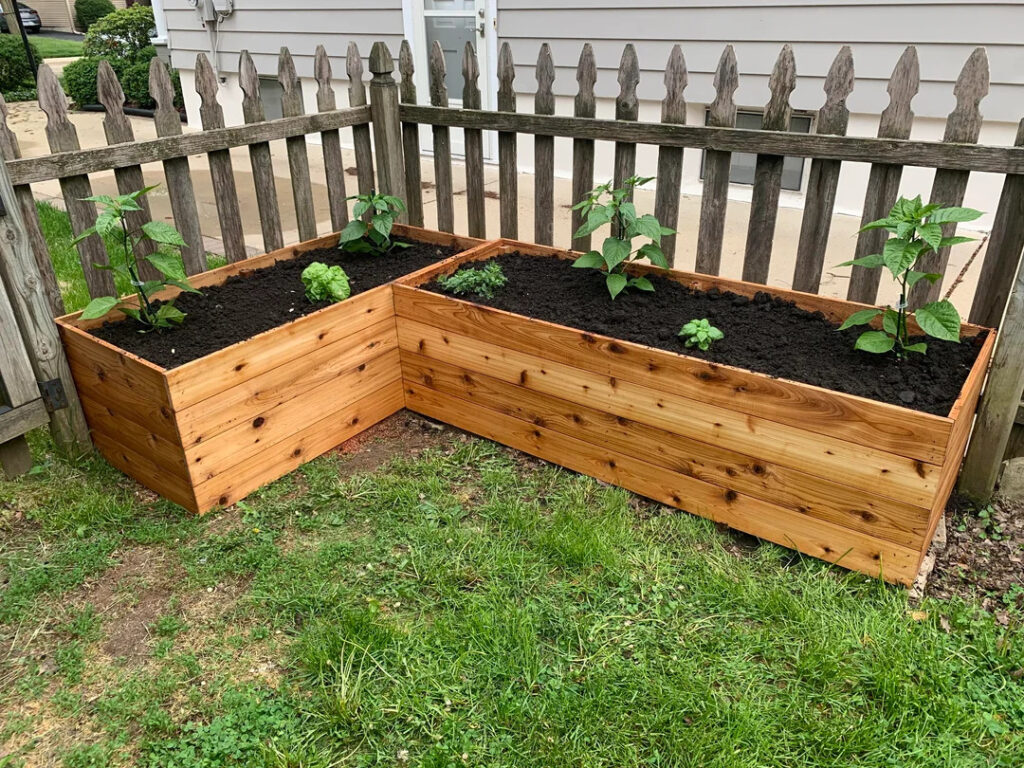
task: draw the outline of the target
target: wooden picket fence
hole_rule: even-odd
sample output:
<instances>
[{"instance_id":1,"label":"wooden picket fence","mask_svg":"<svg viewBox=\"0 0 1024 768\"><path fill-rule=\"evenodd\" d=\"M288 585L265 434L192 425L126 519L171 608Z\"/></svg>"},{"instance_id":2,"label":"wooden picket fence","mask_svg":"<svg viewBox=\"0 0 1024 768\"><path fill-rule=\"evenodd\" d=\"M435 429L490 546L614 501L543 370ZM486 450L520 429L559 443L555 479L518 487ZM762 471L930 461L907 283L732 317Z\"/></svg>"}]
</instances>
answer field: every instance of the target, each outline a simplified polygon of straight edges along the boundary
<instances>
[{"instance_id":1,"label":"wooden picket fence","mask_svg":"<svg viewBox=\"0 0 1024 768\"><path fill-rule=\"evenodd\" d=\"M732 152L756 153L757 159L742 274L745 281L768 281L785 156L812 159L792 287L815 294L819 290L842 161L871 163L862 216L865 222L884 216L896 199L904 166L936 168L930 200L960 206L972 171L1006 176L969 320L1000 328L1000 338L960 485L980 499L990 495L1017 412L1024 381L1024 275L1019 268L1024 239L1024 119L1013 147L979 146L980 104L990 88L985 49L972 52L954 88L956 102L941 142L909 140L913 119L911 103L921 83L916 48L908 47L895 66L888 87L891 102L882 113L877 138L846 137L849 112L845 103L855 84L851 49L843 46L828 73L814 135L788 133L796 71L792 48L784 46L772 72L761 131L737 129L734 96L740 79L732 46L725 47L714 78L715 95L704 126L685 124L687 72L682 50L676 45L666 62L661 123L640 122L637 92L640 72L634 47L626 44L619 69L614 119L596 119L597 68L591 44L584 45L576 72L578 87L572 116L555 114L554 63L546 43L538 54L533 111L518 113L511 49L504 43L498 61L498 110L482 110L477 53L467 44L462 61L462 108L449 107L444 58L439 45L429 52L429 104L418 103L411 47L403 42L397 70L388 47L377 42L369 55L370 82L364 84L362 59L354 43L346 50L349 108L337 109L330 58L322 45L315 51L316 112L307 113L291 53L282 48L277 76L283 87L281 119L266 121L256 68L247 51L239 59L245 125L226 128L214 71L202 53L197 58L196 89L201 99L202 131L183 134L166 66L154 59L150 74L158 139L136 142L123 112L124 94L111 67L102 66L97 79L109 147L81 149L57 79L44 64L39 75L39 104L48 116L47 136L52 155L19 160L17 140L0 118L0 150L7 162L0 176L0 195L8 209L2 220L13 238L1 243L0 273L9 293L24 297L14 305L36 381L55 372L39 370L39 359L59 357L39 319L44 307L51 316L64 310L37 216L30 185L57 178L76 234L95 219L89 174L113 169L121 193L143 187L142 163L162 162L176 226L187 241L181 256L191 275L207 268L188 156L208 155L225 255L232 262L246 257L231 148L248 146L265 250L284 246L270 141L285 140L299 240L317 237L306 135L320 134L332 229L341 229L349 218L339 129L352 127L358 191L379 190L406 198L408 223L424 224L419 128L431 128L438 229L455 230L451 128L464 131L467 219L469 236L531 237L519 231L517 146L521 134L533 136L535 165L533 241L548 245L554 241L554 137L573 139L572 200L581 199L595 184L595 141L613 141L615 186L634 173L638 143L659 147L655 215L668 227L678 224L684 148L704 149L703 194L698 226L666 239L665 252L672 260L678 236L696 236L696 270L715 275L720 269ZM499 232L485 231L483 131L498 131ZM111 274L91 265L109 263L103 242L94 235L77 246L91 295L111 294ZM877 299L880 271L854 268L847 298L872 303ZM72 391L68 407L50 414L62 441L88 442L81 419L60 414L76 408ZM858 236L856 257L879 251L886 235L877 229ZM910 298L915 305L938 298L940 286L921 281ZM943 271L950 255L948 247L925 257L927 271ZM590 235L573 240L574 249L590 248ZM139 225L150 216L146 208L135 216ZM579 212L572 212L573 232L580 224Z\"/></svg>"}]
</instances>

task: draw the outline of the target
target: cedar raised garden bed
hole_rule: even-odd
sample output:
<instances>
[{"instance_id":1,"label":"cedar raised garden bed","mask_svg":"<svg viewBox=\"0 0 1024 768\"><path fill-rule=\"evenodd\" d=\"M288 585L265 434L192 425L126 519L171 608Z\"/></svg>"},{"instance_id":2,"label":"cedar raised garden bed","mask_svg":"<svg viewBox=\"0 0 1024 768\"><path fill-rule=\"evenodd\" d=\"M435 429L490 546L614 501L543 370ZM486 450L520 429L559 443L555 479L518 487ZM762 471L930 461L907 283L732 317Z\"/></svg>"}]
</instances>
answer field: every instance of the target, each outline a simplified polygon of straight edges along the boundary
<instances>
[{"instance_id":1,"label":"cedar raised garden bed","mask_svg":"<svg viewBox=\"0 0 1024 768\"><path fill-rule=\"evenodd\" d=\"M948 413L937 415L572 328L450 297L421 287L467 263L510 253L568 258L569 253L503 239L395 283L393 287L407 408L561 465L818 558L894 582L911 584L926 552L960 466L996 334L965 323L961 334L976 356ZM765 291L763 286L689 273L638 268L701 291L725 291L749 298ZM773 288L771 294L838 323L864 305Z\"/></svg>"},{"instance_id":2,"label":"cedar raised garden bed","mask_svg":"<svg viewBox=\"0 0 1024 768\"><path fill-rule=\"evenodd\" d=\"M357 434L404 407L391 286L385 283L180 365L166 368L112 344L90 332L124 316L115 310L99 320L82 321L77 313L57 319L59 328L95 445L111 464L163 496L198 514L231 503ZM231 277L288 262L312 251L337 246L337 233L190 277L190 283L199 289L222 285ZM396 224L394 234L401 239L440 246L458 253L481 241ZM215 332L199 313L190 314L183 329L165 332L157 342L172 341L186 328ZM291 278L300 301L305 301L297 268Z\"/></svg>"}]
</instances>

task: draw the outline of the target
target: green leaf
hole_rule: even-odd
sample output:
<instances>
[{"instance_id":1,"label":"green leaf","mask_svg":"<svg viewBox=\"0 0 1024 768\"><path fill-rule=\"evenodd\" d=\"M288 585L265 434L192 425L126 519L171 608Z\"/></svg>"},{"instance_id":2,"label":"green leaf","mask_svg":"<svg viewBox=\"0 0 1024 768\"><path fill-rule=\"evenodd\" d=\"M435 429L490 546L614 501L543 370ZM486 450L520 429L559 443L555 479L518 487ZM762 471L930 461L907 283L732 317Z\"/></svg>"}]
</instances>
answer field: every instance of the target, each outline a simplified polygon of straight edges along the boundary
<instances>
[{"instance_id":1,"label":"green leaf","mask_svg":"<svg viewBox=\"0 0 1024 768\"><path fill-rule=\"evenodd\" d=\"M921 225L917 228L920 239L924 240L933 250L937 250L940 246L942 238L942 229L941 224L931 223Z\"/></svg>"},{"instance_id":2,"label":"green leaf","mask_svg":"<svg viewBox=\"0 0 1024 768\"><path fill-rule=\"evenodd\" d=\"M708 331L708 337L713 340L720 340L724 338L724 333L719 329L717 327L711 326Z\"/></svg>"},{"instance_id":3,"label":"green leaf","mask_svg":"<svg viewBox=\"0 0 1024 768\"><path fill-rule=\"evenodd\" d=\"M183 247L187 244L182 237L174 227L162 221L149 221L142 225L142 229L146 236L155 242L174 246Z\"/></svg>"},{"instance_id":4,"label":"green leaf","mask_svg":"<svg viewBox=\"0 0 1024 768\"><path fill-rule=\"evenodd\" d=\"M923 279L927 280L932 283L934 283L942 278L942 275L938 273L926 273L914 270L909 270L907 273L907 287L913 287L918 282Z\"/></svg>"},{"instance_id":5,"label":"green leaf","mask_svg":"<svg viewBox=\"0 0 1024 768\"><path fill-rule=\"evenodd\" d=\"M939 224L943 223L960 222L966 222L975 220L982 217L983 213L974 209L959 207L949 207L936 210L928 217L929 223Z\"/></svg>"},{"instance_id":6,"label":"green leaf","mask_svg":"<svg viewBox=\"0 0 1024 768\"><path fill-rule=\"evenodd\" d=\"M157 324L163 328L171 324L181 324L184 320L186 315L169 302L161 304L156 313Z\"/></svg>"},{"instance_id":7,"label":"green leaf","mask_svg":"<svg viewBox=\"0 0 1024 768\"><path fill-rule=\"evenodd\" d=\"M857 232L862 232L870 230L894 227L896 224L891 217L887 217L887 218L876 220L861 227Z\"/></svg>"},{"instance_id":8,"label":"green leaf","mask_svg":"<svg viewBox=\"0 0 1024 768\"><path fill-rule=\"evenodd\" d=\"M97 230L95 225L84 230L71 241L71 245L76 245L90 236L96 234Z\"/></svg>"},{"instance_id":9,"label":"green leaf","mask_svg":"<svg viewBox=\"0 0 1024 768\"><path fill-rule=\"evenodd\" d=\"M630 243L615 237L609 237L604 240L602 248L602 253L607 267L610 272L623 262L629 258L631 251Z\"/></svg>"},{"instance_id":10,"label":"green leaf","mask_svg":"<svg viewBox=\"0 0 1024 768\"><path fill-rule=\"evenodd\" d=\"M371 202L360 200L353 205L353 219L359 219L372 207Z\"/></svg>"},{"instance_id":11,"label":"green leaf","mask_svg":"<svg viewBox=\"0 0 1024 768\"><path fill-rule=\"evenodd\" d=\"M887 308L883 314L883 329L889 334L894 336L898 335L899 313L891 308Z\"/></svg>"},{"instance_id":12,"label":"green leaf","mask_svg":"<svg viewBox=\"0 0 1024 768\"><path fill-rule=\"evenodd\" d=\"M167 277L177 280L185 280L186 276L182 264L181 260L178 256L165 253L159 251L147 256L146 260L150 262L158 270Z\"/></svg>"},{"instance_id":13,"label":"green leaf","mask_svg":"<svg viewBox=\"0 0 1024 768\"><path fill-rule=\"evenodd\" d=\"M118 205L117 201L109 195L102 194L100 195L95 195L83 198L80 199L83 201L97 203L103 206L116 208Z\"/></svg>"},{"instance_id":14,"label":"green leaf","mask_svg":"<svg viewBox=\"0 0 1024 768\"><path fill-rule=\"evenodd\" d=\"M655 243L660 243L661 237L661 226L656 217L650 214L646 214L636 220L635 225L638 232L642 235L649 238Z\"/></svg>"},{"instance_id":15,"label":"green leaf","mask_svg":"<svg viewBox=\"0 0 1024 768\"><path fill-rule=\"evenodd\" d=\"M648 279L644 277L636 277L629 280L628 286L632 288L636 288L640 290L652 292L655 290L654 287Z\"/></svg>"},{"instance_id":16,"label":"green leaf","mask_svg":"<svg viewBox=\"0 0 1024 768\"><path fill-rule=\"evenodd\" d=\"M385 238L389 237L394 221L393 216L389 213L382 213L373 217L372 221L372 225L377 232L378 232Z\"/></svg>"},{"instance_id":17,"label":"green leaf","mask_svg":"<svg viewBox=\"0 0 1024 768\"><path fill-rule=\"evenodd\" d=\"M341 232L339 238L339 245L360 239L366 234L368 227L366 223L361 220L356 215L345 227Z\"/></svg>"},{"instance_id":18,"label":"green leaf","mask_svg":"<svg viewBox=\"0 0 1024 768\"><path fill-rule=\"evenodd\" d=\"M649 259L653 265L663 268L668 268L669 264L660 246L653 243L642 245L638 252L639 257Z\"/></svg>"},{"instance_id":19,"label":"green leaf","mask_svg":"<svg viewBox=\"0 0 1024 768\"><path fill-rule=\"evenodd\" d=\"M186 281L184 280L168 279L166 284L177 287L183 291L201 295L201 291L195 288Z\"/></svg>"},{"instance_id":20,"label":"green leaf","mask_svg":"<svg viewBox=\"0 0 1024 768\"><path fill-rule=\"evenodd\" d=\"M908 345L902 348L906 351L915 352L923 354L926 353L927 345L925 342L919 342L914 344Z\"/></svg>"},{"instance_id":21,"label":"green leaf","mask_svg":"<svg viewBox=\"0 0 1024 768\"><path fill-rule=\"evenodd\" d=\"M579 268L589 268L602 269L605 265L603 256L597 250L592 250L579 257L573 262L572 266Z\"/></svg>"},{"instance_id":22,"label":"green leaf","mask_svg":"<svg viewBox=\"0 0 1024 768\"><path fill-rule=\"evenodd\" d=\"M618 294L627 286L627 278L624 274L618 273L613 273L606 276L606 285L610 294L612 299L615 299Z\"/></svg>"},{"instance_id":23,"label":"green leaf","mask_svg":"<svg viewBox=\"0 0 1024 768\"><path fill-rule=\"evenodd\" d=\"M611 209L605 206L594 206L589 213L586 219L573 236L575 238L583 237L591 233L610 222L612 218L612 213Z\"/></svg>"},{"instance_id":24,"label":"green leaf","mask_svg":"<svg viewBox=\"0 0 1024 768\"><path fill-rule=\"evenodd\" d=\"M855 349L875 353L884 353L892 350L895 344L895 338L882 331L869 331L862 334L857 340L855 344Z\"/></svg>"},{"instance_id":25,"label":"green leaf","mask_svg":"<svg viewBox=\"0 0 1024 768\"><path fill-rule=\"evenodd\" d=\"M120 231L120 217L115 214L104 212L99 215L96 220L95 229L100 236L105 238L112 236Z\"/></svg>"},{"instance_id":26,"label":"green leaf","mask_svg":"<svg viewBox=\"0 0 1024 768\"><path fill-rule=\"evenodd\" d=\"M949 247L968 242L972 242L976 240L975 238L964 236L952 236L948 237L945 237L940 240L939 247Z\"/></svg>"},{"instance_id":27,"label":"green leaf","mask_svg":"<svg viewBox=\"0 0 1024 768\"><path fill-rule=\"evenodd\" d=\"M135 200L147 194L151 191L157 188L159 184L147 186L123 196L128 199Z\"/></svg>"},{"instance_id":28,"label":"green leaf","mask_svg":"<svg viewBox=\"0 0 1024 768\"><path fill-rule=\"evenodd\" d=\"M959 334L961 319L955 307L947 300L941 300L924 305L917 309L914 314L915 319L923 331L930 336L948 341L959 341Z\"/></svg>"},{"instance_id":29,"label":"green leaf","mask_svg":"<svg viewBox=\"0 0 1024 768\"><path fill-rule=\"evenodd\" d=\"M885 265L890 271L897 278L914 263L917 257L917 253L910 242L904 239L896 238L890 238L885 244L882 256Z\"/></svg>"},{"instance_id":30,"label":"green leaf","mask_svg":"<svg viewBox=\"0 0 1024 768\"><path fill-rule=\"evenodd\" d=\"M118 298L109 297L99 297L91 301L82 312L81 319L95 319L105 315L120 303Z\"/></svg>"},{"instance_id":31,"label":"green leaf","mask_svg":"<svg viewBox=\"0 0 1024 768\"><path fill-rule=\"evenodd\" d=\"M697 321L691 321L684 324L684 325L678 334L680 336L691 336L695 334L697 330Z\"/></svg>"},{"instance_id":32,"label":"green leaf","mask_svg":"<svg viewBox=\"0 0 1024 768\"><path fill-rule=\"evenodd\" d=\"M835 266L861 266L867 268L876 268L884 265L884 259L882 253L873 254L841 263Z\"/></svg>"},{"instance_id":33,"label":"green leaf","mask_svg":"<svg viewBox=\"0 0 1024 768\"><path fill-rule=\"evenodd\" d=\"M633 203L628 201L621 204L619 208L619 213L626 227L629 227L638 221L635 207Z\"/></svg>"},{"instance_id":34,"label":"green leaf","mask_svg":"<svg viewBox=\"0 0 1024 768\"><path fill-rule=\"evenodd\" d=\"M847 317L838 330L844 330L850 327L858 325L863 325L871 322L876 317L881 314L881 310L875 309L864 309L856 312Z\"/></svg>"}]
</instances>

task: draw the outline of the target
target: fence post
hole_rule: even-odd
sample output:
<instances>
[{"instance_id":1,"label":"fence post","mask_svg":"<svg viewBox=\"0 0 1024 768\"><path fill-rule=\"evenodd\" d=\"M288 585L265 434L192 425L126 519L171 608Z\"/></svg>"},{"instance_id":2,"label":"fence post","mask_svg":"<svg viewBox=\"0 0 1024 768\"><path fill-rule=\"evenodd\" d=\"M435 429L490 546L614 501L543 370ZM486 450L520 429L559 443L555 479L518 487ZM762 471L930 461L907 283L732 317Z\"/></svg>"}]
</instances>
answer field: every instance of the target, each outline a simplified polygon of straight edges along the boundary
<instances>
[{"instance_id":1,"label":"fence post","mask_svg":"<svg viewBox=\"0 0 1024 768\"><path fill-rule=\"evenodd\" d=\"M406 193L401 123L399 117L399 87L392 74L394 70L394 60L385 43L377 41L372 47L369 59L369 65L372 76L370 84L371 119L373 125L379 192L386 194L400 196ZM403 213L398 219L403 222L408 218Z\"/></svg>"},{"instance_id":2,"label":"fence post","mask_svg":"<svg viewBox=\"0 0 1024 768\"><path fill-rule=\"evenodd\" d=\"M71 373L51 313L51 307L44 288L45 284L32 254L20 206L16 200L5 162L0 159L0 200L5 214L0 215L0 276L5 287L37 380L41 383L58 382L63 388L64 402L49 403L51 432L58 449L72 456L81 455L91 450L89 433Z\"/></svg>"}]
</instances>

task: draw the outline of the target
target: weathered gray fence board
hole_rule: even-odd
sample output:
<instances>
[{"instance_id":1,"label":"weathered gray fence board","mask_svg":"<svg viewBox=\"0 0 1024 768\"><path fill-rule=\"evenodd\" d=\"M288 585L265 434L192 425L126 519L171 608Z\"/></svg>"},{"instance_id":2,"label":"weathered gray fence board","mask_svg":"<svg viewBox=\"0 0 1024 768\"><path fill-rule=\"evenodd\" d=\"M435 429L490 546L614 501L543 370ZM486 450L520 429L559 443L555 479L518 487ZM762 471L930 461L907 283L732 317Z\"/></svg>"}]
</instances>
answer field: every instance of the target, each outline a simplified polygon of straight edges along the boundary
<instances>
[{"instance_id":1,"label":"weathered gray fence board","mask_svg":"<svg viewBox=\"0 0 1024 768\"><path fill-rule=\"evenodd\" d=\"M409 223L416 226L423 226L424 219L423 210L420 156L419 126L413 123L402 123L402 136L406 183L405 201L407 205ZM405 104L417 104L416 87L414 81L414 67L412 49L407 40L402 40L399 59L399 70L401 74L400 95L401 102Z\"/></svg>"},{"instance_id":2,"label":"weathered gray fence board","mask_svg":"<svg viewBox=\"0 0 1024 768\"><path fill-rule=\"evenodd\" d=\"M370 124L353 124L353 140L357 171L357 183L360 194L370 194L374 188L374 164ZM363 107L368 105L366 87L363 80L363 62L355 42L350 42L347 49L346 62L346 70L349 81L349 103L351 107ZM366 217L372 215L368 210Z\"/></svg>"},{"instance_id":3,"label":"weathered gray fence board","mask_svg":"<svg viewBox=\"0 0 1024 768\"><path fill-rule=\"evenodd\" d=\"M630 43L625 46L620 62L617 79L621 90L615 100L615 117L617 121L626 121L635 122L639 115L639 103L636 92L639 81L639 65L634 45ZM613 188L620 189L624 187L625 181L635 175L636 157L636 144L632 142L617 140L615 144L613 180ZM631 192L626 199L632 200L634 196ZM613 225L613 232L617 233L617 225ZM619 133L613 134L618 137Z\"/></svg>"},{"instance_id":4,"label":"weathered gray fence board","mask_svg":"<svg viewBox=\"0 0 1024 768\"><path fill-rule=\"evenodd\" d=\"M554 137L537 135L534 139L534 239L537 243L551 245L553 241L554 229ZM549 43L542 43L536 66L537 89L534 100L534 113L539 114L553 115L555 111L555 99L552 88L555 77L555 71Z\"/></svg>"},{"instance_id":5,"label":"weathered gray fence board","mask_svg":"<svg viewBox=\"0 0 1024 768\"><path fill-rule=\"evenodd\" d=\"M438 230L454 233L453 179L451 158L450 129L445 126L434 126L432 129L437 220ZM439 41L435 40L430 52L429 63L430 101L433 106L448 107L448 100L444 54Z\"/></svg>"},{"instance_id":6,"label":"weathered gray fence board","mask_svg":"<svg viewBox=\"0 0 1024 768\"><path fill-rule=\"evenodd\" d=\"M662 226L676 229L678 225L683 156L683 149L675 147L659 147L655 203L655 214ZM670 54L666 67L664 79L666 94L662 102L661 119L663 123L676 124L686 124L686 107L684 92L688 79L684 56L680 45L675 45ZM662 236L661 246L670 264L674 265L676 234Z\"/></svg>"},{"instance_id":7,"label":"weathered gray fence board","mask_svg":"<svg viewBox=\"0 0 1024 768\"><path fill-rule=\"evenodd\" d=\"M346 197L345 172L339 129L333 129L320 132L325 169L325 173L332 227L334 231L342 230L349 220ZM329 58L323 45L317 45L314 63L314 71L317 84L317 108L320 113L336 111L336 99L332 84L332 70Z\"/></svg>"},{"instance_id":8,"label":"weathered gray fence board","mask_svg":"<svg viewBox=\"0 0 1024 768\"><path fill-rule=\"evenodd\" d=\"M593 119L596 113L596 105L594 89L596 82L596 64L592 46L587 42L582 49L576 72L578 87L574 102L574 118ZM594 186L594 167L595 147L593 138L574 137L573 148L572 205L574 205L587 197ZM591 249L592 236L588 234L579 238L572 238L572 248L585 252ZM574 235L583 222L581 211L573 209L571 219L572 234ZM603 137L614 134L605 133ZM546 119L558 119L551 116Z\"/></svg>"},{"instance_id":9,"label":"weathered gray fence board","mask_svg":"<svg viewBox=\"0 0 1024 768\"><path fill-rule=\"evenodd\" d=\"M482 130L469 126L464 132L464 138L468 232L471 237L486 237L486 220L484 190L483 137ZM464 49L462 67L464 83L463 94L463 109L468 110L478 110L482 108L481 93L478 82L479 76L479 65L475 49L471 43L467 42Z\"/></svg>"},{"instance_id":10,"label":"weathered gray fence board","mask_svg":"<svg viewBox=\"0 0 1024 768\"><path fill-rule=\"evenodd\" d=\"M400 103L398 86L393 76L394 59L384 42L376 42L371 50L369 64L372 77L370 84L371 119L374 136L375 157L377 168L378 190L385 194L400 196L405 193L405 170L402 149L402 133L399 113ZM400 221L407 221L407 215L403 212L395 218Z\"/></svg>"},{"instance_id":11,"label":"weathered gray fence board","mask_svg":"<svg viewBox=\"0 0 1024 768\"><path fill-rule=\"evenodd\" d=\"M267 252L283 248L282 228L270 147L268 140L248 142L250 161L259 211L264 248ZM242 107L244 120L247 124L260 123L266 118L260 90L259 77L252 58L247 50L243 50L240 55L239 68L239 84L243 92Z\"/></svg>"},{"instance_id":12,"label":"weathered gray fence board","mask_svg":"<svg viewBox=\"0 0 1024 768\"><path fill-rule=\"evenodd\" d=\"M286 138L286 149L297 225L300 242L317 238L316 216L315 212L305 135ZM282 114L286 117L301 116L305 111L302 89L290 51L282 46L279 56L278 80L282 86Z\"/></svg>"},{"instance_id":13,"label":"weathered gray fence board","mask_svg":"<svg viewBox=\"0 0 1024 768\"><path fill-rule=\"evenodd\" d=\"M518 176L517 153L517 133L505 131L498 134L499 169L499 216L501 237L516 239L518 235ZM498 62L498 81L497 106L499 111L514 113L516 109L516 98L513 83L515 72L510 45L506 42L502 44Z\"/></svg>"}]
</instances>

